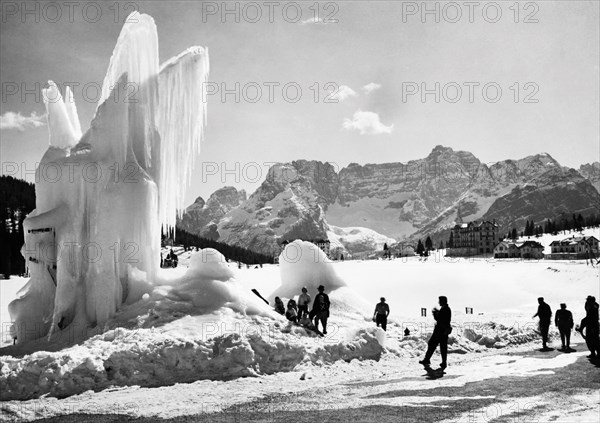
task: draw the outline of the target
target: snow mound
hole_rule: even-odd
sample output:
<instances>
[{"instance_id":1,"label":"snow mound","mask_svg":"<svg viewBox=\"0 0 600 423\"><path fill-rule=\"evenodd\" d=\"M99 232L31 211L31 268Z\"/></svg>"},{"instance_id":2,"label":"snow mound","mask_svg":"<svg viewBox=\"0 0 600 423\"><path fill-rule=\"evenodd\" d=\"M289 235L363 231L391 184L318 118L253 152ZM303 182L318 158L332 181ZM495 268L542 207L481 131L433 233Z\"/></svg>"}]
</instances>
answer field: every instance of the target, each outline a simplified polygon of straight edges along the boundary
<instances>
[{"instance_id":1,"label":"snow mound","mask_svg":"<svg viewBox=\"0 0 600 423\"><path fill-rule=\"evenodd\" d=\"M488 322L480 325L465 327L462 331L462 336L471 342L487 348L504 348L508 346L514 346L540 340L540 333L536 324L527 325L520 327L517 326L509 327L493 322ZM548 338L551 340L555 337L551 331Z\"/></svg>"},{"instance_id":2,"label":"snow mound","mask_svg":"<svg viewBox=\"0 0 600 423\"><path fill-rule=\"evenodd\" d=\"M269 297L273 300L275 296L291 298L301 293L302 287L306 287L308 291L312 296L316 293L318 285L324 285L326 292L331 292L341 287L347 286L346 284L337 274L333 266L331 261L320 248L309 242L297 240L288 244L279 256L280 270L282 285Z\"/></svg>"},{"instance_id":3,"label":"snow mound","mask_svg":"<svg viewBox=\"0 0 600 423\"><path fill-rule=\"evenodd\" d=\"M260 314L267 317L272 314L271 309L262 301L242 288L234 278L234 272L228 267L225 257L215 249L207 248L191 255L189 267L182 279L177 279L172 282L172 288L169 293L169 297L176 297L180 300L191 302L199 314L209 313L222 307L226 307L243 314Z\"/></svg>"}]
</instances>

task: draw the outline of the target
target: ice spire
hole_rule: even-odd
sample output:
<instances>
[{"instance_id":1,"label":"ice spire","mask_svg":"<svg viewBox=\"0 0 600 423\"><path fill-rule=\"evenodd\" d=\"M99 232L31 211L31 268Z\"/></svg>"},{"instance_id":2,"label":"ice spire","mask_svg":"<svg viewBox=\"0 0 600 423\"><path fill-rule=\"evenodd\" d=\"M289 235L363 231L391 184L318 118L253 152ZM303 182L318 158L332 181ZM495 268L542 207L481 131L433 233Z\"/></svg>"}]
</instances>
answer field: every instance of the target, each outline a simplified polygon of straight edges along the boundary
<instances>
[{"instance_id":1,"label":"ice spire","mask_svg":"<svg viewBox=\"0 0 600 423\"><path fill-rule=\"evenodd\" d=\"M81 130L71 90L67 87L65 94L67 100L66 105L56 84L52 81L48 81L49 87L42 90L43 100L46 108L50 141L51 146L63 149L70 149L78 142L81 137Z\"/></svg>"},{"instance_id":2,"label":"ice spire","mask_svg":"<svg viewBox=\"0 0 600 423\"><path fill-rule=\"evenodd\" d=\"M103 83L101 96L98 103L99 108L105 101L124 102L130 105L129 127L130 137L127 141L133 149L137 162L145 169L149 166L155 137L155 115L158 99L158 90L157 83L159 67L158 52L158 39L156 26L154 20L151 16L134 11L128 16L117 40ZM112 93L122 93L122 90L113 90L123 74L127 74L127 87L123 98L110 98ZM116 158L119 163L125 163L128 148L127 144L110 150L120 152L120 157ZM103 142L111 142L110 139Z\"/></svg>"}]
</instances>

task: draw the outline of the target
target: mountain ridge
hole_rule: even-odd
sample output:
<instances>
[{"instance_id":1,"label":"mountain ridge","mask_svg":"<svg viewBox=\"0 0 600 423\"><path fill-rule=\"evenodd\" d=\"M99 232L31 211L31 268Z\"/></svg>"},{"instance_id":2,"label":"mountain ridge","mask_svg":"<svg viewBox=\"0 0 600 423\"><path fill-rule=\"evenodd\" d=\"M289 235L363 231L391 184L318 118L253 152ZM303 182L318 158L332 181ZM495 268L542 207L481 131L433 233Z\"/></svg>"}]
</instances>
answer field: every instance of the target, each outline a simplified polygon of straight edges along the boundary
<instances>
[{"instance_id":1,"label":"mountain ridge","mask_svg":"<svg viewBox=\"0 0 600 423\"><path fill-rule=\"evenodd\" d=\"M535 220L567 212L595 213L600 202L600 195L594 184L600 164L582 165L584 176L579 171L562 166L549 153L540 153L515 160L509 159L490 164L483 163L472 153L438 145L425 158L402 162L361 165L355 162L337 171L331 163L314 160L298 160L273 165L261 185L247 198L240 197L232 186L227 198L235 198L222 207L213 206L215 213L202 212L211 221L201 227L192 225L194 209L185 212L182 222L187 218L186 230L210 235L223 242L239 245L269 254L278 254L281 241L295 238L314 239L331 237L337 249L335 254L365 251L368 247L379 248L383 239L410 240L446 230L457 222L479 219L497 219L502 229L511 225L519 225L530 219ZM351 233L353 237L339 237L333 234ZM209 209L203 204L201 210Z\"/></svg>"}]
</instances>

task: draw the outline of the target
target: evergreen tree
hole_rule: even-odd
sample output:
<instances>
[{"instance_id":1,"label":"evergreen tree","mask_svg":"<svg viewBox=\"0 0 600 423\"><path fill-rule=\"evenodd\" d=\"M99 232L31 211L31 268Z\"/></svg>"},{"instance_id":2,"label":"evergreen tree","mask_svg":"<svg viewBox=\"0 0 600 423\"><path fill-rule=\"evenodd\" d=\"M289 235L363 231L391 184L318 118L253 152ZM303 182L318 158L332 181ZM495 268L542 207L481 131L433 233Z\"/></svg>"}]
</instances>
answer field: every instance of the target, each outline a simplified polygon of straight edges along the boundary
<instances>
[{"instance_id":1,"label":"evergreen tree","mask_svg":"<svg viewBox=\"0 0 600 423\"><path fill-rule=\"evenodd\" d=\"M419 256L423 256L425 249L423 245L423 244L420 239L419 239L417 247L416 252Z\"/></svg>"},{"instance_id":2,"label":"evergreen tree","mask_svg":"<svg viewBox=\"0 0 600 423\"><path fill-rule=\"evenodd\" d=\"M450 234L449 239L447 243L447 248L453 248L454 243L453 236L453 232L450 232Z\"/></svg>"},{"instance_id":3,"label":"evergreen tree","mask_svg":"<svg viewBox=\"0 0 600 423\"><path fill-rule=\"evenodd\" d=\"M427 251L429 251L433 250L433 244L431 239L429 235L426 239L425 243L425 247Z\"/></svg>"},{"instance_id":4,"label":"evergreen tree","mask_svg":"<svg viewBox=\"0 0 600 423\"><path fill-rule=\"evenodd\" d=\"M511 237L514 241L515 238L516 240L518 236L517 235L517 229L513 227L511 233Z\"/></svg>"},{"instance_id":5,"label":"evergreen tree","mask_svg":"<svg viewBox=\"0 0 600 423\"><path fill-rule=\"evenodd\" d=\"M440 243L438 248L441 250L444 249L444 244L443 240L440 240Z\"/></svg>"}]
</instances>

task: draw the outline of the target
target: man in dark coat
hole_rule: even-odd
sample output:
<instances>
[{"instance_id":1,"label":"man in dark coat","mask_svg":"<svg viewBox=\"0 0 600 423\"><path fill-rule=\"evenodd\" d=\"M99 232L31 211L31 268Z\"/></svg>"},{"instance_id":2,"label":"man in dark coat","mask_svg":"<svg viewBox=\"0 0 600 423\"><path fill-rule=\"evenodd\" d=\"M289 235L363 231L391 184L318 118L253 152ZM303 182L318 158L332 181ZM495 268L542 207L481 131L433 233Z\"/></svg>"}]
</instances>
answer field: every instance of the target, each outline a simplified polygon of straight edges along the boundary
<instances>
[{"instance_id":1,"label":"man in dark coat","mask_svg":"<svg viewBox=\"0 0 600 423\"><path fill-rule=\"evenodd\" d=\"M318 293L315 297L313 303L313 307L310 314L314 315L314 321L316 329L318 330L319 322L321 322L323 328L322 333L327 335L327 322L329 315L330 301L328 295L324 293L324 286L320 285L317 289L318 289Z\"/></svg>"},{"instance_id":2,"label":"man in dark coat","mask_svg":"<svg viewBox=\"0 0 600 423\"><path fill-rule=\"evenodd\" d=\"M560 333L562 346L561 351L570 351L570 340L571 330L574 326L572 313L567 309L565 303L561 303L560 308L555 315L555 324L558 329Z\"/></svg>"},{"instance_id":3,"label":"man in dark coat","mask_svg":"<svg viewBox=\"0 0 600 423\"><path fill-rule=\"evenodd\" d=\"M586 317L586 342L591 352L590 358L593 360L600 360L600 333L599 310L598 304L594 296L588 296L585 303Z\"/></svg>"},{"instance_id":4,"label":"man in dark coat","mask_svg":"<svg viewBox=\"0 0 600 423\"><path fill-rule=\"evenodd\" d=\"M440 308L438 312L437 308L433 310L433 316L436 321L435 327L428 344L428 349L423 360L418 362L428 367L430 364L430 360L439 343L440 348L440 352L442 359L440 366L444 370L447 366L447 351L448 337L452 329L451 326L451 309L449 308L446 296L439 296L439 302Z\"/></svg>"},{"instance_id":5,"label":"man in dark coat","mask_svg":"<svg viewBox=\"0 0 600 423\"><path fill-rule=\"evenodd\" d=\"M381 324L381 326L384 331L386 331L387 323L387 318L390 312L389 305L385 302L385 298L381 296L380 301L376 306L374 313L374 320L378 328Z\"/></svg>"},{"instance_id":6,"label":"man in dark coat","mask_svg":"<svg viewBox=\"0 0 600 423\"><path fill-rule=\"evenodd\" d=\"M537 313L532 318L539 317L539 327L542 338L543 345L542 350L551 350L547 345L550 323L551 325L552 313L550 306L544 302L544 297L538 297L538 304L539 304Z\"/></svg>"}]
</instances>

